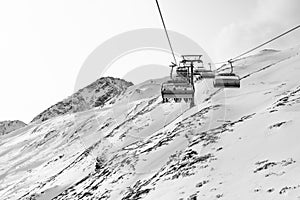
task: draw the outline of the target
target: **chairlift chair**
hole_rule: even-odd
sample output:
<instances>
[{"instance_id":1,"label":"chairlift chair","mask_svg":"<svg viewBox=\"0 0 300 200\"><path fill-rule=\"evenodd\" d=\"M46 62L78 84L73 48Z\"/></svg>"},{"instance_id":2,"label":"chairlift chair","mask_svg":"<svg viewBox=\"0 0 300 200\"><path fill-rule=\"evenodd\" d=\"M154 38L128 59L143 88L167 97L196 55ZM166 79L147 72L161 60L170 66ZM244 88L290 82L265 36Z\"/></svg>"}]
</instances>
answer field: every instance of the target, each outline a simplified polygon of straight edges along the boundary
<instances>
[{"instance_id":1,"label":"chairlift chair","mask_svg":"<svg viewBox=\"0 0 300 200\"><path fill-rule=\"evenodd\" d=\"M192 84L190 84L187 80L181 79L182 80L178 79L179 80L170 80L166 82L163 83L161 89L161 94L163 99L163 103L170 101L172 98L175 102L179 102L183 99L187 102L193 99L194 95L194 91L195 92Z\"/></svg>"},{"instance_id":2,"label":"chairlift chair","mask_svg":"<svg viewBox=\"0 0 300 200\"><path fill-rule=\"evenodd\" d=\"M210 69L208 69L204 68L203 63L202 66L194 68L194 75L198 75L201 77L199 78L207 79L211 79L215 78L215 72L211 70L211 66L210 64Z\"/></svg>"},{"instance_id":3,"label":"chairlift chair","mask_svg":"<svg viewBox=\"0 0 300 200\"><path fill-rule=\"evenodd\" d=\"M214 80L213 84L215 88L240 88L240 80L239 76L238 76L233 73L220 73L215 76L215 80Z\"/></svg>"},{"instance_id":4,"label":"chairlift chair","mask_svg":"<svg viewBox=\"0 0 300 200\"><path fill-rule=\"evenodd\" d=\"M214 80L213 84L215 88L240 88L240 77L237 75L233 73L233 70L232 61L229 61L229 63L231 66L231 72L229 73L220 73L216 75Z\"/></svg>"},{"instance_id":5,"label":"chairlift chair","mask_svg":"<svg viewBox=\"0 0 300 200\"><path fill-rule=\"evenodd\" d=\"M191 63L186 62L186 60L181 60L183 61L180 61L179 65L176 69L177 76L178 75L184 77L188 77L189 75L189 70L191 66Z\"/></svg>"},{"instance_id":6,"label":"chairlift chair","mask_svg":"<svg viewBox=\"0 0 300 200\"><path fill-rule=\"evenodd\" d=\"M196 75L201 75L202 72L206 71L206 68L205 70L203 62L204 61L200 60L195 63L200 64L195 66L194 66L193 70L193 74Z\"/></svg>"},{"instance_id":7,"label":"chairlift chair","mask_svg":"<svg viewBox=\"0 0 300 200\"><path fill-rule=\"evenodd\" d=\"M189 69L186 67L177 67L176 71L177 75L184 77L188 77L189 73Z\"/></svg>"},{"instance_id":8,"label":"chairlift chair","mask_svg":"<svg viewBox=\"0 0 300 200\"><path fill-rule=\"evenodd\" d=\"M205 71L203 71L200 73L200 77L204 79L214 79L215 77L215 73L213 71L209 70Z\"/></svg>"},{"instance_id":9,"label":"chairlift chair","mask_svg":"<svg viewBox=\"0 0 300 200\"><path fill-rule=\"evenodd\" d=\"M197 63L200 65L198 66L194 66L193 69L193 75L195 76L199 76L206 79L215 78L215 74L211 69L211 65L209 70L204 67L202 59L201 60L202 55L184 55L182 56L183 60L181 62L182 64L183 62L185 66L190 66L193 62L193 64Z\"/></svg>"}]
</instances>

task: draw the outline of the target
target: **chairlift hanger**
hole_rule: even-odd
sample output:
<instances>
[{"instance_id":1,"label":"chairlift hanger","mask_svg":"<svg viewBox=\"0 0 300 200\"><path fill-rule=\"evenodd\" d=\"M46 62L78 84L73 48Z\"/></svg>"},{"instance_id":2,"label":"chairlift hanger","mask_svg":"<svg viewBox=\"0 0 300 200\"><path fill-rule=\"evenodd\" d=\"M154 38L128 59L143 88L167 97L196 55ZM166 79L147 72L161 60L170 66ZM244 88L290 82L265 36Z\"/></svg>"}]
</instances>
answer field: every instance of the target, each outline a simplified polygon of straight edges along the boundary
<instances>
[{"instance_id":1,"label":"chairlift hanger","mask_svg":"<svg viewBox=\"0 0 300 200\"><path fill-rule=\"evenodd\" d=\"M233 72L234 68L232 64L233 62L234 61L230 60L227 62L231 65L230 66L231 71L228 73L221 73L217 74L214 80L213 84L215 88L240 88L240 77L234 74Z\"/></svg>"}]
</instances>

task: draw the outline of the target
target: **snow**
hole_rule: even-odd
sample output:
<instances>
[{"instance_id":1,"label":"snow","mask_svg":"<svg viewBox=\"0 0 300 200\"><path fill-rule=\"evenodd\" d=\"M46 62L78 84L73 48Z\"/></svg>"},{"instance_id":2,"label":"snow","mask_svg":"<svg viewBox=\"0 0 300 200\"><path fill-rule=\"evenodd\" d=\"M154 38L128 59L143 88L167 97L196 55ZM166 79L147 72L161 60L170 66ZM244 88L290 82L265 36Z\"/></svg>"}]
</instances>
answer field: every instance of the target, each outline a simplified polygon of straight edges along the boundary
<instances>
[{"instance_id":1,"label":"snow","mask_svg":"<svg viewBox=\"0 0 300 200\"><path fill-rule=\"evenodd\" d=\"M102 108L93 108L83 112L71 113L55 117L41 123L33 123L9 135L0 136L0 195L3 200L28 198L37 199L103 199L187 199L194 194L200 199L293 199L300 198L300 148L299 144L300 86L299 82L300 68L299 46L282 51L263 51L256 55L241 59L234 63L235 71L241 78L241 89L215 89L212 85L212 80L198 81L196 85L196 106L191 109L184 103L162 103L160 95L160 84L167 79L151 80L131 87L123 94L114 99L115 103L109 102ZM100 168L95 170L96 157L101 158Z\"/></svg>"}]
</instances>

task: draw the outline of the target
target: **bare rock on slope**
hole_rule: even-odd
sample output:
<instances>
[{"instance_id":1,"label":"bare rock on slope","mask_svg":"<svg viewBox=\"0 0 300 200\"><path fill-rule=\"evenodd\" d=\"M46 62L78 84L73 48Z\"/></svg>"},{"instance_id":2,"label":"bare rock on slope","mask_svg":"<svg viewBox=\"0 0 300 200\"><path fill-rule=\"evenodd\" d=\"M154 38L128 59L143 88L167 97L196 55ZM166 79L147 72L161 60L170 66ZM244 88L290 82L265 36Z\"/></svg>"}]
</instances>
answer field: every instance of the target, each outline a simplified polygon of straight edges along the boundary
<instances>
[{"instance_id":1,"label":"bare rock on slope","mask_svg":"<svg viewBox=\"0 0 300 200\"><path fill-rule=\"evenodd\" d=\"M25 126L26 126L26 123L23 122L18 120L14 120L12 121L1 121L0 124L0 135L4 135L16 130Z\"/></svg>"},{"instance_id":2,"label":"bare rock on slope","mask_svg":"<svg viewBox=\"0 0 300 200\"><path fill-rule=\"evenodd\" d=\"M113 99L117 97L121 94L126 91L127 88L134 84L126 81L122 79L110 77L102 77L91 84L82 89L81 89L69 97L58 103L52 106L35 117L31 122L42 122L47 120L51 118L66 114L79 112L88 110L92 108L98 107L102 107L109 102L113 102Z\"/></svg>"}]
</instances>

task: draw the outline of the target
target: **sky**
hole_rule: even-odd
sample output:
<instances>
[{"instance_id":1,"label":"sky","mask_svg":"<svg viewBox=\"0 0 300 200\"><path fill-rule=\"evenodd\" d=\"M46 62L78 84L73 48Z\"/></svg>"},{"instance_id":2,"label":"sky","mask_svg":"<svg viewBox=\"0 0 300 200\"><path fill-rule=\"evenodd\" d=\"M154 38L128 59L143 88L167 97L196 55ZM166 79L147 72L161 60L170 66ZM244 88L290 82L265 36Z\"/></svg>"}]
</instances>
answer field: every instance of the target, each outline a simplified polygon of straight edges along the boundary
<instances>
[{"instance_id":1,"label":"sky","mask_svg":"<svg viewBox=\"0 0 300 200\"><path fill-rule=\"evenodd\" d=\"M0 121L17 119L28 123L38 114L52 105L71 95L74 91L76 78L85 60L97 47L110 38L127 31L144 28L162 28L162 26L154 0L54 0L50 1L40 0L12 0L0 2ZM292 27L299 24L300 14L300 0L212 0L208 1L200 0L159 0L168 29L184 34L199 44L207 53L214 62L223 61L232 57L283 32ZM169 54L163 53L158 56L156 51L146 55L152 55L151 61L160 56L161 58L156 61L143 63L143 56L138 54L122 58L127 65L135 65L134 62L138 62L142 66L154 64L155 70L159 66L169 65L165 61L170 58ZM300 36L299 31L289 35L285 38L267 47L282 49L294 46L300 43ZM132 81L136 83L153 77L147 72L136 79L132 76ZM155 71L152 76L167 73L167 69ZM128 73L124 67L114 67L124 74ZM122 66L122 59L116 62L116 66ZM112 70L107 74L113 76L118 74Z\"/></svg>"}]
</instances>

